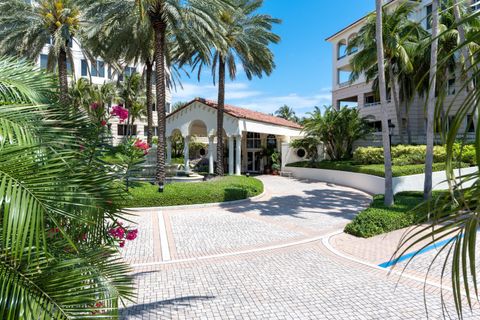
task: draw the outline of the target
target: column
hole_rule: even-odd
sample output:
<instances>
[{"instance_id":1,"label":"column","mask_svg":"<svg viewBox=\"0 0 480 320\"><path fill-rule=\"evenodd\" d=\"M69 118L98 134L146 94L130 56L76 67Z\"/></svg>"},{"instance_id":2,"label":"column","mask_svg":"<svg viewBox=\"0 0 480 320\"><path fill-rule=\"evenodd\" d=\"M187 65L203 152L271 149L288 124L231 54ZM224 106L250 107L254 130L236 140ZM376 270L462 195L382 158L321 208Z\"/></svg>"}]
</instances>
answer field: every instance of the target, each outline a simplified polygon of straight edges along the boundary
<instances>
[{"instance_id":1,"label":"column","mask_svg":"<svg viewBox=\"0 0 480 320\"><path fill-rule=\"evenodd\" d=\"M167 137L166 139L167 149L167 164L171 164L172 160L172 146L171 137Z\"/></svg>"},{"instance_id":2,"label":"column","mask_svg":"<svg viewBox=\"0 0 480 320\"><path fill-rule=\"evenodd\" d=\"M241 161L242 157L241 156L242 143L242 138L241 136L237 136L235 137L236 143L236 155L235 174L237 175L241 175Z\"/></svg>"},{"instance_id":3,"label":"column","mask_svg":"<svg viewBox=\"0 0 480 320\"><path fill-rule=\"evenodd\" d=\"M229 156L228 161L229 171L229 175L233 175L234 173L234 138L233 136L229 136L228 138L229 148Z\"/></svg>"},{"instance_id":4,"label":"column","mask_svg":"<svg viewBox=\"0 0 480 320\"><path fill-rule=\"evenodd\" d=\"M184 160L185 172L189 172L190 171L189 164L189 148L190 136L186 136L185 138L184 136Z\"/></svg>"},{"instance_id":5,"label":"column","mask_svg":"<svg viewBox=\"0 0 480 320\"><path fill-rule=\"evenodd\" d=\"M209 144L208 146L208 150L209 168L209 174L214 174L214 137L213 135L208 137Z\"/></svg>"}]
</instances>

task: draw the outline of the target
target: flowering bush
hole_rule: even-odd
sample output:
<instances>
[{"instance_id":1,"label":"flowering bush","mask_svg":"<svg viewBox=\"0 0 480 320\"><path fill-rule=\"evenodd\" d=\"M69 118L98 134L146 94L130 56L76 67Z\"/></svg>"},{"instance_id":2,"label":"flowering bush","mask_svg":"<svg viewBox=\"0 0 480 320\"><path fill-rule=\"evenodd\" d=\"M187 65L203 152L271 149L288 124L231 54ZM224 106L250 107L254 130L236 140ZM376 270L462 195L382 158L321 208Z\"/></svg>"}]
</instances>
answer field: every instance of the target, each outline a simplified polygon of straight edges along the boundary
<instances>
[{"instance_id":1,"label":"flowering bush","mask_svg":"<svg viewBox=\"0 0 480 320\"><path fill-rule=\"evenodd\" d=\"M135 240L137 237L138 233L138 229L130 229L123 227L123 223L121 222L116 222L116 227L114 227L110 228L109 232L108 232L114 241L118 242L120 248L122 248L125 246L125 242L126 240L131 241Z\"/></svg>"},{"instance_id":2,"label":"flowering bush","mask_svg":"<svg viewBox=\"0 0 480 320\"><path fill-rule=\"evenodd\" d=\"M128 179L139 164L143 163L148 152L149 148L148 144L140 139L131 138L127 139L120 144L117 149L118 151L115 156L118 160L118 164L123 168L123 172L125 176L126 185L128 190Z\"/></svg>"},{"instance_id":3,"label":"flowering bush","mask_svg":"<svg viewBox=\"0 0 480 320\"><path fill-rule=\"evenodd\" d=\"M111 115L113 116L117 116L119 119L121 124L122 123L128 119L129 113L128 109L124 108L123 105L118 105L113 107L112 106Z\"/></svg>"}]
</instances>

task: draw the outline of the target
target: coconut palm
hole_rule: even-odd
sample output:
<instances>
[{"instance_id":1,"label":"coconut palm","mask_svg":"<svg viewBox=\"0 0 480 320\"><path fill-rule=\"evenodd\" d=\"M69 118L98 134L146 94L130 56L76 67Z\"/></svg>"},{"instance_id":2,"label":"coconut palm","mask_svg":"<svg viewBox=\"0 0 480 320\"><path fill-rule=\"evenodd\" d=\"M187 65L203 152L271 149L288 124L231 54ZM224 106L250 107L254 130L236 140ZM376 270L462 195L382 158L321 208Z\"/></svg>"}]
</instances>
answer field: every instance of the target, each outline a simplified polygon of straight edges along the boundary
<instances>
[{"instance_id":1,"label":"coconut palm","mask_svg":"<svg viewBox=\"0 0 480 320\"><path fill-rule=\"evenodd\" d=\"M299 121L298 117L296 115L294 110L288 106L286 105L284 105L277 110L275 111L275 115L281 118L292 121L297 122Z\"/></svg>"},{"instance_id":2,"label":"coconut palm","mask_svg":"<svg viewBox=\"0 0 480 320\"><path fill-rule=\"evenodd\" d=\"M74 0L35 0L31 1L17 0L0 0L0 54L23 56L33 61L37 59L45 44L50 43L48 57L47 69L53 72L56 68L58 72L60 100L65 105L68 101L68 61L73 69L72 55L70 46L80 28L79 11Z\"/></svg>"},{"instance_id":3,"label":"coconut palm","mask_svg":"<svg viewBox=\"0 0 480 320\"><path fill-rule=\"evenodd\" d=\"M224 146L223 125L225 98L225 83L227 70L231 81L237 77L237 63L240 63L249 81L255 76L261 78L263 74L270 75L275 67L274 56L268 45L279 43L280 37L272 32L273 25L281 22L280 20L264 14L259 14L255 12L263 6L263 0L231 0L231 6L217 12L219 22L222 29L219 29L220 37L211 38L210 45L214 56L197 54L193 62L194 67L198 67L199 76L204 65L211 66L214 82L218 78L217 125L217 150L216 175L224 175Z\"/></svg>"},{"instance_id":4,"label":"coconut palm","mask_svg":"<svg viewBox=\"0 0 480 320\"><path fill-rule=\"evenodd\" d=\"M393 178L391 154L391 148L389 136L389 127L387 109L387 97L385 75L385 67L383 31L383 0L376 0L376 15L375 36L377 48L377 57L378 71L379 85L380 99L382 111L382 140L384 153L385 181L385 194L384 201L386 206L392 206L394 201L393 194Z\"/></svg>"},{"instance_id":5,"label":"coconut palm","mask_svg":"<svg viewBox=\"0 0 480 320\"><path fill-rule=\"evenodd\" d=\"M405 2L390 12L383 9L382 14L384 50L387 83L395 106L401 142L403 143L404 139L403 133L404 131L402 119L407 111L402 107L401 100L401 92L403 85L400 80L407 80L412 78L415 72L414 59L419 46L418 44L420 40L425 38L427 34L420 24L410 20L409 17L415 9L415 5ZM357 48L361 48L351 60L353 71L351 74L351 80L354 81L360 77L360 75L365 75L367 83L374 80L373 87L377 90L378 84L377 47L375 39L376 27L376 15L370 15L367 19L366 23L355 37L350 40L347 50L352 53Z\"/></svg>"},{"instance_id":6,"label":"coconut palm","mask_svg":"<svg viewBox=\"0 0 480 320\"><path fill-rule=\"evenodd\" d=\"M0 144L0 262L0 319L57 319L118 317L118 307L120 300L131 297L132 278L126 274L130 271L108 242L107 223L118 218L119 207L114 204L121 199L121 192L106 173L107 167L95 165L95 169L84 160L89 155L79 152L79 144L87 142L81 134L82 128L87 128L90 124L82 113L67 112L63 105L57 106L58 95L53 91L54 80L24 62L0 59L0 136L4 137Z\"/></svg>"}]
</instances>

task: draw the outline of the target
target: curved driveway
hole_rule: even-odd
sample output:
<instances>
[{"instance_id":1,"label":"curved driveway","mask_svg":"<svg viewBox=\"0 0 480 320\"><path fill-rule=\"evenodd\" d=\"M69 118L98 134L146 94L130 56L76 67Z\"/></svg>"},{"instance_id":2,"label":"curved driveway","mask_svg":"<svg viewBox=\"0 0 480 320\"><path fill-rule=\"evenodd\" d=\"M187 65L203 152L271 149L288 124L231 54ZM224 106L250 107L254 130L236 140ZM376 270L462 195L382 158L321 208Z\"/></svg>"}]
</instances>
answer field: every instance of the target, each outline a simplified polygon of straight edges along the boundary
<instances>
[{"instance_id":1,"label":"curved driveway","mask_svg":"<svg viewBox=\"0 0 480 320\"><path fill-rule=\"evenodd\" d=\"M321 243L321 237L340 229L368 204L372 197L356 190L319 182L303 181L279 177L262 176L266 192L260 199L233 204L165 210L145 210L136 217L139 224L139 239L126 245L124 256L133 264L138 290L137 304L127 306L122 312L124 319L418 319L426 318L422 285L414 281L388 276L385 272L336 256ZM442 314L439 289L427 287L426 297L430 319L440 318Z\"/></svg>"}]
</instances>

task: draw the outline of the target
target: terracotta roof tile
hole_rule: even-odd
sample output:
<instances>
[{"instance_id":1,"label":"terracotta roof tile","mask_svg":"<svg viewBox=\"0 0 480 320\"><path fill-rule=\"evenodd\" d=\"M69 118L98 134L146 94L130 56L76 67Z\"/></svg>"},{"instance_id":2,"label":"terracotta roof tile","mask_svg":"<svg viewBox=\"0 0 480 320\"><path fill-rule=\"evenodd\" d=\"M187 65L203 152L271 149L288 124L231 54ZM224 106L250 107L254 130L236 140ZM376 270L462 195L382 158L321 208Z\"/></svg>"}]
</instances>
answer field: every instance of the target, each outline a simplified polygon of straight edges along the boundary
<instances>
[{"instance_id":1,"label":"terracotta roof tile","mask_svg":"<svg viewBox=\"0 0 480 320\"><path fill-rule=\"evenodd\" d=\"M299 124L282 118L252 110L248 109L225 104L225 113L237 118L252 120L267 123L276 125L289 127L297 129L302 129L303 127ZM172 113L173 114L180 110L185 108L195 102L200 102L210 107L217 108L217 103L211 100L200 98L196 98L181 108Z\"/></svg>"}]
</instances>

